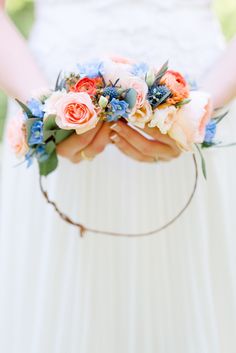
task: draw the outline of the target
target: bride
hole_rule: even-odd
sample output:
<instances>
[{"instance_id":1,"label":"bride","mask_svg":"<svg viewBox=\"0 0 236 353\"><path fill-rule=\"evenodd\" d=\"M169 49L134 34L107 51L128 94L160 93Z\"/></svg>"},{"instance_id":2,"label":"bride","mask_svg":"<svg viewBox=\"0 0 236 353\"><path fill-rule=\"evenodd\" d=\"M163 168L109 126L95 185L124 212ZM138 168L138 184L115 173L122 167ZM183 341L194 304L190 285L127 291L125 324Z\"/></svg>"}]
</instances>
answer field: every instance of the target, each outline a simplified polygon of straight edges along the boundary
<instances>
[{"instance_id":1,"label":"bride","mask_svg":"<svg viewBox=\"0 0 236 353\"><path fill-rule=\"evenodd\" d=\"M234 352L236 319L235 237L236 219L234 213L236 194L235 149L213 149L205 153L208 173L208 181L201 180L195 199L181 219L161 233L145 238L112 237L90 233L81 239L76 229L62 221L44 201L38 187L38 172L36 164L29 169L24 166L15 167L16 161L4 140L1 183L0 260L0 347L2 352L11 353L109 353L157 353L206 353ZM79 0L38 0L36 4L36 19L29 42L29 48L1 8L0 13L0 85L11 97L26 101L34 91L53 85L60 69L70 69L78 62L105 55L118 55L161 65L168 58L171 66L198 80L203 88L211 93L215 109L232 100L236 90L236 80L233 63L236 51L234 42L219 60L224 43L218 24L212 12L210 0ZM107 123L99 124L94 130L79 136L74 135L59 145L60 166L46 181L50 195L64 211L84 224L94 228L127 233L143 232L159 227L173 217L182 206L191 191L194 178L190 154L182 155L170 139L161 140L158 134L153 136L156 142L151 147L149 139L119 121L115 126ZM222 126L226 137L236 130L236 121L233 113ZM12 101L9 111L9 117L18 109Z\"/></svg>"}]
</instances>

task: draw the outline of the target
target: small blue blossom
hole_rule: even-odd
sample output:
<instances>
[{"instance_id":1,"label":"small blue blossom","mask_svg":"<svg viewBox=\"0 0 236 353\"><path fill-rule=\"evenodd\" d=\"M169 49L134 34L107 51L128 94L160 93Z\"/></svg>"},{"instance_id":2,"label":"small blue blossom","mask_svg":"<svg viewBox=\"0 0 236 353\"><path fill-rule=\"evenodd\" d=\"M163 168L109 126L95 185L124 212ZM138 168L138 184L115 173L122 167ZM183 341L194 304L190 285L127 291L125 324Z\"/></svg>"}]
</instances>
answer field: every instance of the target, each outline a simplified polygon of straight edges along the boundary
<instances>
[{"instance_id":1,"label":"small blue blossom","mask_svg":"<svg viewBox=\"0 0 236 353\"><path fill-rule=\"evenodd\" d=\"M123 100L120 100L113 98L110 103L111 108L109 114L108 112L108 116L107 121L111 122L112 121L116 121L121 117L127 118L128 116L127 110L129 105L128 104L128 103Z\"/></svg>"},{"instance_id":2,"label":"small blue blossom","mask_svg":"<svg viewBox=\"0 0 236 353\"><path fill-rule=\"evenodd\" d=\"M35 122L34 122L31 127L30 133L30 137L28 141L29 146L30 145L41 144L43 141L43 122L39 120Z\"/></svg>"},{"instance_id":3,"label":"small blue blossom","mask_svg":"<svg viewBox=\"0 0 236 353\"><path fill-rule=\"evenodd\" d=\"M149 67L145 62L140 62L142 63L135 64L132 66L131 73L136 76L141 77L145 76L148 71Z\"/></svg>"},{"instance_id":4,"label":"small blue blossom","mask_svg":"<svg viewBox=\"0 0 236 353\"><path fill-rule=\"evenodd\" d=\"M44 114L43 108L43 104L39 101L33 98L31 99L27 102L27 105L29 109L30 109L33 115L34 116L39 118L43 118Z\"/></svg>"},{"instance_id":5,"label":"small blue blossom","mask_svg":"<svg viewBox=\"0 0 236 353\"><path fill-rule=\"evenodd\" d=\"M204 142L208 144L212 143L214 138L216 134L216 130L217 126L216 125L216 121L212 120L206 125L205 137L204 138Z\"/></svg>"},{"instance_id":6,"label":"small blue blossom","mask_svg":"<svg viewBox=\"0 0 236 353\"><path fill-rule=\"evenodd\" d=\"M83 77L94 78L99 76L99 72L102 74L104 74L104 67L103 62L95 60L94 60L84 64L77 64L77 66L80 76Z\"/></svg>"},{"instance_id":7,"label":"small blue blossom","mask_svg":"<svg viewBox=\"0 0 236 353\"><path fill-rule=\"evenodd\" d=\"M35 156L38 160L39 162L43 162L47 160L49 157L48 153L46 151L45 145L41 145L37 146L37 147L35 151Z\"/></svg>"},{"instance_id":8,"label":"small blue blossom","mask_svg":"<svg viewBox=\"0 0 236 353\"><path fill-rule=\"evenodd\" d=\"M33 153L35 152L31 149L30 149L25 156L25 160L27 164L27 168L29 168L33 163Z\"/></svg>"}]
</instances>

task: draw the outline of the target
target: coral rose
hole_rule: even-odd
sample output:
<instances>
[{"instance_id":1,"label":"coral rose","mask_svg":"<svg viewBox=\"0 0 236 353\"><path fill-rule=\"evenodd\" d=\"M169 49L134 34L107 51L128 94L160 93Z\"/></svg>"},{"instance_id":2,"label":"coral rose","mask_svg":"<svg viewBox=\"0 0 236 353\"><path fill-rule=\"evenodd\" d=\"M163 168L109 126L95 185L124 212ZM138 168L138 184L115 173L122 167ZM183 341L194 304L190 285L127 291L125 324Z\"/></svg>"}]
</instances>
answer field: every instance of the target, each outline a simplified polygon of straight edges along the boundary
<instances>
[{"instance_id":1,"label":"coral rose","mask_svg":"<svg viewBox=\"0 0 236 353\"><path fill-rule=\"evenodd\" d=\"M101 78L89 78L85 77L85 78L80 79L75 85L70 88L70 91L77 92L85 92L92 96L96 94L97 88L100 84L101 86Z\"/></svg>"},{"instance_id":2,"label":"coral rose","mask_svg":"<svg viewBox=\"0 0 236 353\"><path fill-rule=\"evenodd\" d=\"M161 86L162 85L166 85L170 90L172 94L172 95L166 102L171 105L175 104L189 97L189 89L186 81L182 75L176 71L168 70L163 76L160 81Z\"/></svg>"},{"instance_id":3,"label":"coral rose","mask_svg":"<svg viewBox=\"0 0 236 353\"><path fill-rule=\"evenodd\" d=\"M202 143L204 139L206 127L207 124L210 119L213 110L211 101L210 96L208 93L200 91L192 91L190 95L191 101L177 110L176 119L172 126L168 132L169 136L175 140L181 149L188 151L188 150L192 150L194 143Z\"/></svg>"},{"instance_id":4,"label":"coral rose","mask_svg":"<svg viewBox=\"0 0 236 353\"><path fill-rule=\"evenodd\" d=\"M87 93L83 92L76 93L72 92L65 93L57 102L55 107L56 109L56 122L58 126L62 129L69 130L75 129L77 134L81 134L95 127L99 119L96 112L95 108L90 97Z\"/></svg>"},{"instance_id":5,"label":"coral rose","mask_svg":"<svg viewBox=\"0 0 236 353\"><path fill-rule=\"evenodd\" d=\"M29 149L26 139L26 127L25 127L23 115L20 113L11 119L8 126L7 135L8 140L10 145L17 157L20 157L25 155Z\"/></svg>"}]
</instances>

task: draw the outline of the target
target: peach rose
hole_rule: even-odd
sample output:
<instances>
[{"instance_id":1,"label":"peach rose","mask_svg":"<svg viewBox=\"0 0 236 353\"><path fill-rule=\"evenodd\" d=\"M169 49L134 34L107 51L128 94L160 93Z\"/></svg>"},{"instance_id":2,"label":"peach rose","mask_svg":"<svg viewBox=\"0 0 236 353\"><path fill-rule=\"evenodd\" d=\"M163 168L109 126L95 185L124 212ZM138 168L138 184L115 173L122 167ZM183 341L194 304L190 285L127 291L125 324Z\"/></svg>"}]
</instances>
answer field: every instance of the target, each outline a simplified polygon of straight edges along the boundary
<instances>
[{"instance_id":1,"label":"peach rose","mask_svg":"<svg viewBox=\"0 0 236 353\"><path fill-rule=\"evenodd\" d=\"M156 109L153 115L153 117L148 126L152 128L157 126L162 134L166 134L169 130L173 124L176 119L176 117L177 109L173 106L168 106L166 105L165 107L161 109L159 108Z\"/></svg>"},{"instance_id":2,"label":"peach rose","mask_svg":"<svg viewBox=\"0 0 236 353\"><path fill-rule=\"evenodd\" d=\"M70 130L75 129L77 134L81 134L95 127L99 119L92 101L90 97L87 93L83 92L76 93L72 92L64 93L64 94L57 102L55 106L56 110L56 122L59 127L63 129Z\"/></svg>"},{"instance_id":3,"label":"peach rose","mask_svg":"<svg viewBox=\"0 0 236 353\"><path fill-rule=\"evenodd\" d=\"M25 155L29 149L26 138L26 127L25 127L23 115L20 113L11 119L8 126L7 135L8 140L10 145L17 157L20 157Z\"/></svg>"},{"instance_id":4,"label":"peach rose","mask_svg":"<svg viewBox=\"0 0 236 353\"><path fill-rule=\"evenodd\" d=\"M152 117L152 110L151 106L148 101L145 101L143 105L138 109L133 111L133 112L129 117L127 120L138 127L143 128L144 128L146 123L150 121Z\"/></svg>"},{"instance_id":5,"label":"peach rose","mask_svg":"<svg viewBox=\"0 0 236 353\"><path fill-rule=\"evenodd\" d=\"M171 70L168 70L163 76L160 81L160 84L165 85L169 88L172 94L172 97L168 98L167 103L171 105L175 104L189 97L189 89L186 81L183 76L179 73Z\"/></svg>"},{"instance_id":6,"label":"peach rose","mask_svg":"<svg viewBox=\"0 0 236 353\"><path fill-rule=\"evenodd\" d=\"M205 92L201 91L192 91L190 94L191 101L177 110L176 119L172 126L168 132L169 136L175 140L181 149L188 151L193 149L193 143L202 143L204 139L206 126L211 117L213 109L211 100L209 94Z\"/></svg>"}]
</instances>

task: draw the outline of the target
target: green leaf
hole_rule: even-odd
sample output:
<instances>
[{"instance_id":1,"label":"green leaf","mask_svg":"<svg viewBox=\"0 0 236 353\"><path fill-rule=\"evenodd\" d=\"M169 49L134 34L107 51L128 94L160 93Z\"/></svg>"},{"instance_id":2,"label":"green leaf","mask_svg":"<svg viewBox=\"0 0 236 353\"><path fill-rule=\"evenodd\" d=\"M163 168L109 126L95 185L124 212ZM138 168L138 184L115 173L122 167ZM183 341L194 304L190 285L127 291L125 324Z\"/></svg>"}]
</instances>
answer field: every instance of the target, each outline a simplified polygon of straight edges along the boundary
<instances>
[{"instance_id":1,"label":"green leaf","mask_svg":"<svg viewBox=\"0 0 236 353\"><path fill-rule=\"evenodd\" d=\"M27 143L29 139L31 134L31 128L33 124L37 121L39 121L42 119L38 118L31 118L25 121L26 129Z\"/></svg>"},{"instance_id":2,"label":"green leaf","mask_svg":"<svg viewBox=\"0 0 236 353\"><path fill-rule=\"evenodd\" d=\"M135 105L137 97L137 93L135 89L131 88L132 89L128 89L125 95L124 101L125 100L129 105L129 109L132 109Z\"/></svg>"},{"instance_id":3,"label":"green leaf","mask_svg":"<svg viewBox=\"0 0 236 353\"><path fill-rule=\"evenodd\" d=\"M15 99L16 101L27 115L29 119L30 118L33 117L32 111L27 107L24 103L17 99Z\"/></svg>"},{"instance_id":4,"label":"green leaf","mask_svg":"<svg viewBox=\"0 0 236 353\"><path fill-rule=\"evenodd\" d=\"M45 150L48 155L52 154L52 152L56 149L56 145L54 141L49 141L45 146Z\"/></svg>"},{"instance_id":5,"label":"green leaf","mask_svg":"<svg viewBox=\"0 0 236 353\"><path fill-rule=\"evenodd\" d=\"M189 103L191 100L192 99L184 99L184 100L175 104L175 107L179 107Z\"/></svg>"},{"instance_id":6,"label":"green leaf","mask_svg":"<svg viewBox=\"0 0 236 353\"><path fill-rule=\"evenodd\" d=\"M55 115L49 115L44 121L44 131L59 129L59 128L55 121L56 117Z\"/></svg>"},{"instance_id":7,"label":"green leaf","mask_svg":"<svg viewBox=\"0 0 236 353\"><path fill-rule=\"evenodd\" d=\"M52 172L56 169L58 164L58 160L56 152L56 150L54 150L46 161L39 162L39 169L40 175L46 176Z\"/></svg>"},{"instance_id":8,"label":"green leaf","mask_svg":"<svg viewBox=\"0 0 236 353\"><path fill-rule=\"evenodd\" d=\"M74 130L56 130L55 133L55 140L56 144L60 143L61 142L67 138L74 133Z\"/></svg>"},{"instance_id":9,"label":"green leaf","mask_svg":"<svg viewBox=\"0 0 236 353\"><path fill-rule=\"evenodd\" d=\"M204 157L201 151L201 149L196 143L195 145L199 153L201 160L201 166L203 175L206 180L207 178L206 165Z\"/></svg>"}]
</instances>

